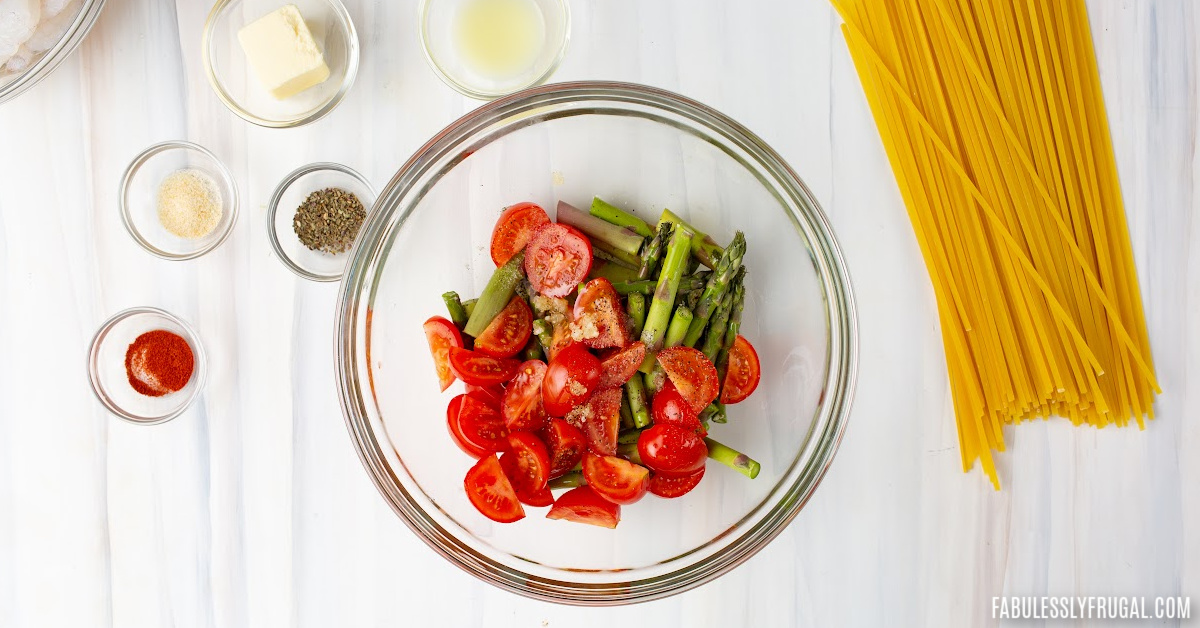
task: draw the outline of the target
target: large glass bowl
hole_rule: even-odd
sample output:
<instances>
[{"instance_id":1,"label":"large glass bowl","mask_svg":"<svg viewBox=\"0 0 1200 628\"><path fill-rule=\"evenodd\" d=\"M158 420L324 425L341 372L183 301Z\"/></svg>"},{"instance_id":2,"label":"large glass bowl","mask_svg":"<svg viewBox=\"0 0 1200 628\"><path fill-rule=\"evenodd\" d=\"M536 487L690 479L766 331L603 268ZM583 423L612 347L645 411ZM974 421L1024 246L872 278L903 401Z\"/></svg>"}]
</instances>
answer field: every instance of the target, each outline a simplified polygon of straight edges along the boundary
<instances>
[{"instance_id":1,"label":"large glass bowl","mask_svg":"<svg viewBox=\"0 0 1200 628\"><path fill-rule=\"evenodd\" d=\"M411 157L381 194L353 250L342 284L336 323L336 365L343 408L352 439L371 478L396 513L435 551L475 576L507 590L549 601L590 605L621 604L671 595L713 579L749 558L782 531L806 503L829 466L842 435L854 387L857 346L856 321L848 274L827 220L804 184L771 148L739 124L704 105L658 89L622 83L591 82L548 85L524 91L483 106L443 130ZM596 194L654 221L665 206L721 242L743 229L749 245L747 302L742 330L757 346L763 369L762 383L752 398L729 408L729 423L713 426L711 436L758 459L763 469L754 481L710 460L705 480L692 493L673 501L650 496L623 510L621 524L614 530L545 519L545 509L527 509L527 518L514 524L494 524L475 511L465 496L462 480L472 461L456 448L446 430L445 405L461 385L439 394L421 322L443 312L442 292L455 289L465 298L479 295L493 270L488 243L495 219L503 207L527 199L553 209L559 199L585 207Z\"/></svg>"},{"instance_id":2,"label":"large glass bowl","mask_svg":"<svg viewBox=\"0 0 1200 628\"><path fill-rule=\"evenodd\" d=\"M19 73L11 75L5 75L0 71L0 104L17 97L51 74L66 58L70 56L91 30L105 4L105 0L83 0L78 4L72 4L71 8L63 10L74 12L70 18L71 22L57 42L47 50L37 55L26 69Z\"/></svg>"}]
</instances>

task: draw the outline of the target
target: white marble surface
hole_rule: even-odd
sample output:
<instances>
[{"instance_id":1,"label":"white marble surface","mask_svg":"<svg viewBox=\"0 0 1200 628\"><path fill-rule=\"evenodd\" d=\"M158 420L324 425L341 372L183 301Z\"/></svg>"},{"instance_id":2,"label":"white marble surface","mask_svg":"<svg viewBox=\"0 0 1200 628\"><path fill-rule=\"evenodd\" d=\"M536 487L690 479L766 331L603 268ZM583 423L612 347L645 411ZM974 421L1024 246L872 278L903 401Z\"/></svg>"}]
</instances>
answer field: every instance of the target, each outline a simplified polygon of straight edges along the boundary
<instances>
[{"instance_id":1,"label":"white marble surface","mask_svg":"<svg viewBox=\"0 0 1200 628\"><path fill-rule=\"evenodd\" d=\"M264 203L276 181L303 162L332 159L360 169L380 187L423 140L475 105L439 83L422 58L416 36L416 0L347 0L363 41L363 64L352 94L332 116L303 129L280 131L252 127L226 112L206 84L199 59L201 27L211 1L112 0L89 39L50 79L0 110L0 627L561 626L989 626L994 595L1190 595L1200 615L1200 333L1193 333L1200 302L1200 230L1196 216L1197 10L1190 0L1093 0L1089 5L1163 394L1147 431L1075 429L1058 420L1009 431L1012 452L1001 457L1005 490L994 492L979 473L960 473L933 299L910 228L831 9L824 0L571 0L575 26L569 55L554 80L601 78L649 83L697 98L742 121L779 150L814 190L836 227L857 290L862 344L858 396L841 451L823 485L797 520L768 549L717 582L667 600L622 609L586 610L528 601L481 584L438 558L409 532L379 498L353 452L335 398L330 343L335 287L299 281L273 258L263 230ZM117 219L116 188L124 164L147 144L175 137L196 140L222 156L240 180L245 206L233 237L216 252L189 264L159 261L135 246ZM142 304L164 307L195 323L208 346L213 367L203 401L168 425L139 429L108 416L90 395L83 366L86 345L98 323L119 309Z\"/></svg>"}]
</instances>

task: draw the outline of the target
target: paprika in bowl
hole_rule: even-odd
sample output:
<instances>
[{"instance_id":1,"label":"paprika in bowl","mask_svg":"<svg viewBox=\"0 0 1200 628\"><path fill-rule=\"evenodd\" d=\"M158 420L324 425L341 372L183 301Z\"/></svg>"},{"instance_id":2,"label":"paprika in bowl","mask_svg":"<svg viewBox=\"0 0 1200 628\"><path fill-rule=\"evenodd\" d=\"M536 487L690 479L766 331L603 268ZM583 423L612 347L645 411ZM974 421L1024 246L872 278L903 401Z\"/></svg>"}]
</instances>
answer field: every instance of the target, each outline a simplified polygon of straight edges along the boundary
<instances>
[{"instance_id":1,"label":"paprika in bowl","mask_svg":"<svg viewBox=\"0 0 1200 628\"><path fill-rule=\"evenodd\" d=\"M121 311L102 325L92 341L88 360L89 378L94 392L101 403L112 413L129 422L145 425L161 423L176 417L187 409L202 390L206 376L205 354L196 334L188 324L168 312L156 308L142 307Z\"/></svg>"}]
</instances>

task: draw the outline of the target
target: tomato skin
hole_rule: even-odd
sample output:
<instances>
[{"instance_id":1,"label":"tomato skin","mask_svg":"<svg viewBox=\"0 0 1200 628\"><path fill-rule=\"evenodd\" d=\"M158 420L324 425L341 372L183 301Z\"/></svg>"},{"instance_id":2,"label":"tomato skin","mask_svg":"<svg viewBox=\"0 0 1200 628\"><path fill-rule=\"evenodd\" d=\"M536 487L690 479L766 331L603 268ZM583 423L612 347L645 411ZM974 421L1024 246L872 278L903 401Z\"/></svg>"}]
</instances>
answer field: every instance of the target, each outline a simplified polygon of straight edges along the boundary
<instances>
[{"instance_id":1,"label":"tomato skin","mask_svg":"<svg viewBox=\"0 0 1200 628\"><path fill-rule=\"evenodd\" d=\"M573 489L560 496L546 515L549 519L573 521L612 529L616 527L620 520L620 506L601 497L590 487L585 485Z\"/></svg>"},{"instance_id":2,"label":"tomato skin","mask_svg":"<svg viewBox=\"0 0 1200 628\"><path fill-rule=\"evenodd\" d=\"M598 386L604 388L621 386L627 382L638 372L638 368L644 360L646 352L646 346L640 341L636 341L624 349L616 350L602 359L601 366L601 376Z\"/></svg>"},{"instance_id":3,"label":"tomato skin","mask_svg":"<svg viewBox=\"0 0 1200 628\"><path fill-rule=\"evenodd\" d=\"M694 432L701 436L706 436L707 432L699 419L698 414L692 411L690 404L685 400L672 383L668 380L659 392L654 395L651 404L651 413L654 424L666 424L675 425Z\"/></svg>"},{"instance_id":4,"label":"tomato skin","mask_svg":"<svg viewBox=\"0 0 1200 628\"><path fill-rule=\"evenodd\" d=\"M502 416L496 407L471 394L461 394L452 399L447 409L447 425L453 440L467 454L475 458L479 458L506 448L508 431L505 426Z\"/></svg>"},{"instance_id":5,"label":"tomato skin","mask_svg":"<svg viewBox=\"0 0 1200 628\"><path fill-rule=\"evenodd\" d=\"M547 426L541 433L542 439L546 444L551 458L550 479L559 477L571 470L581 459L587 448L587 439L582 431L560 418L549 419Z\"/></svg>"},{"instance_id":6,"label":"tomato skin","mask_svg":"<svg viewBox=\"0 0 1200 628\"><path fill-rule=\"evenodd\" d=\"M542 382L547 369L546 364L539 360L530 360L521 364L517 374L504 391L501 408L505 423L510 431L537 431L544 427L547 417L542 406L541 397Z\"/></svg>"},{"instance_id":7,"label":"tomato skin","mask_svg":"<svg viewBox=\"0 0 1200 628\"><path fill-rule=\"evenodd\" d=\"M441 388L443 392L456 380L449 363L449 351L451 347L463 348L464 344L459 330L452 322L442 316L434 316L427 320L423 326Z\"/></svg>"},{"instance_id":8,"label":"tomato skin","mask_svg":"<svg viewBox=\"0 0 1200 628\"><path fill-rule=\"evenodd\" d=\"M615 456L601 456L588 453L584 455L582 467L584 478L597 494L611 502L621 505L628 505L639 501L648 491L650 480L649 469Z\"/></svg>"},{"instance_id":9,"label":"tomato skin","mask_svg":"<svg viewBox=\"0 0 1200 628\"><path fill-rule=\"evenodd\" d=\"M490 455L480 459L468 472L464 480L464 485L468 498L480 513L492 520L503 523L509 523L525 518L524 510L511 484L505 475L500 463L495 455Z\"/></svg>"},{"instance_id":10,"label":"tomato skin","mask_svg":"<svg viewBox=\"0 0 1200 628\"><path fill-rule=\"evenodd\" d=\"M682 346L662 350L657 356L657 360L662 366L670 380L695 413L699 414L703 409L716 399L719 392L719 379L714 365L702 352L691 347Z\"/></svg>"},{"instance_id":11,"label":"tomato skin","mask_svg":"<svg viewBox=\"0 0 1200 628\"><path fill-rule=\"evenodd\" d=\"M573 227L559 223L549 223L539 228L527 245L524 265L527 277L536 291L546 296L564 297L574 291L590 270L593 258L591 242L586 236Z\"/></svg>"},{"instance_id":12,"label":"tomato skin","mask_svg":"<svg viewBox=\"0 0 1200 628\"><path fill-rule=\"evenodd\" d=\"M513 256L525 248L535 232L542 226L550 222L548 215L543 208L531 202L523 202L507 207L502 213L495 224L491 239L490 250L491 258L497 267L502 266Z\"/></svg>"},{"instance_id":13,"label":"tomato skin","mask_svg":"<svg viewBox=\"0 0 1200 628\"><path fill-rule=\"evenodd\" d=\"M474 341L474 351L494 357L505 358L515 355L523 349L531 336L532 328L532 312L524 299L515 295Z\"/></svg>"},{"instance_id":14,"label":"tomato skin","mask_svg":"<svg viewBox=\"0 0 1200 628\"><path fill-rule=\"evenodd\" d=\"M729 353L728 366L721 394L721 402L728 404L734 404L742 401L751 395L759 385L761 377L761 367L758 355L752 344L742 336L738 335Z\"/></svg>"},{"instance_id":15,"label":"tomato skin","mask_svg":"<svg viewBox=\"0 0 1200 628\"><path fill-rule=\"evenodd\" d=\"M532 499L537 501L538 494L546 490L549 477L550 461L546 446L533 434L526 432L516 432L508 435L508 448L499 458L500 465L520 501L526 502Z\"/></svg>"},{"instance_id":16,"label":"tomato skin","mask_svg":"<svg viewBox=\"0 0 1200 628\"><path fill-rule=\"evenodd\" d=\"M674 425L664 424L656 424L642 432L638 440L638 451L643 463L656 472L670 476L689 475L704 466L707 456L707 447L702 439L693 432Z\"/></svg>"},{"instance_id":17,"label":"tomato skin","mask_svg":"<svg viewBox=\"0 0 1200 628\"><path fill-rule=\"evenodd\" d=\"M649 492L663 498L676 498L684 495L696 487L703 478L706 467L702 466L700 469L688 475L675 477L659 474L654 474L649 481Z\"/></svg>"},{"instance_id":18,"label":"tomato skin","mask_svg":"<svg viewBox=\"0 0 1200 628\"><path fill-rule=\"evenodd\" d=\"M578 330L589 330L589 337L585 336L584 343L595 349L614 347L624 348L632 341L623 306L611 282L605 278L596 278L586 284L577 297L573 310L574 327Z\"/></svg>"},{"instance_id":19,"label":"tomato skin","mask_svg":"<svg viewBox=\"0 0 1200 628\"><path fill-rule=\"evenodd\" d=\"M472 395L494 406L499 407L503 400L505 389L503 385L498 384L487 386L479 386L471 384L465 384L466 394Z\"/></svg>"},{"instance_id":20,"label":"tomato skin","mask_svg":"<svg viewBox=\"0 0 1200 628\"><path fill-rule=\"evenodd\" d=\"M600 376L600 361L581 344L575 343L559 351L549 363L542 385L542 400L546 412L555 417L565 416L570 410L588 398L599 382Z\"/></svg>"},{"instance_id":21,"label":"tomato skin","mask_svg":"<svg viewBox=\"0 0 1200 628\"><path fill-rule=\"evenodd\" d=\"M518 495L519 500L526 505L536 507L544 507L551 506L554 501L553 495L548 488L544 488L540 491L526 495Z\"/></svg>"},{"instance_id":22,"label":"tomato skin","mask_svg":"<svg viewBox=\"0 0 1200 628\"><path fill-rule=\"evenodd\" d=\"M610 388L596 391L585 405L578 407L568 414L566 418L568 422L573 422L583 430L587 437L588 449L602 455L614 455L616 451L620 420L620 409L623 392L618 388Z\"/></svg>"},{"instance_id":23,"label":"tomato skin","mask_svg":"<svg viewBox=\"0 0 1200 628\"><path fill-rule=\"evenodd\" d=\"M488 386L505 383L515 376L521 363L517 360L509 358L496 358L480 353L452 346L449 351L449 361L451 369L455 376L466 383L481 386Z\"/></svg>"}]
</instances>

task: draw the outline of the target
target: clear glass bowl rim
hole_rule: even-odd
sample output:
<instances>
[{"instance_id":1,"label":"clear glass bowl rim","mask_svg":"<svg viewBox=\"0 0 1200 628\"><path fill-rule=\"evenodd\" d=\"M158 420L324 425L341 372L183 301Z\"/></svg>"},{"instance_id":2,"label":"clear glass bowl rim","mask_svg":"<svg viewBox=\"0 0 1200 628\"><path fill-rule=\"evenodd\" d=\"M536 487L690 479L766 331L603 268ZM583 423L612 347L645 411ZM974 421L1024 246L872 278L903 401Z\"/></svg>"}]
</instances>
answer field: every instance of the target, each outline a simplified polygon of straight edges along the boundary
<instances>
[{"instance_id":1,"label":"clear glass bowl rim","mask_svg":"<svg viewBox=\"0 0 1200 628\"><path fill-rule=\"evenodd\" d=\"M377 489L405 524L433 550L463 570L499 588L544 601L585 606L609 606L641 602L674 595L713 580L749 559L785 529L807 502L829 468L844 432L856 382L858 350L857 318L848 272L828 220L810 191L780 155L748 129L706 105L666 90L631 83L588 81L537 86L485 104L446 127L412 155L382 191L355 244L341 284L335 323L335 373L343 414L358 455ZM507 120L516 128L534 124L557 107L598 100L611 106L630 105L649 107L685 117L753 156L784 187L813 229L814 262L820 274L831 327L827 385L808 439L796 459L811 451L808 466L783 474L796 477L779 498L750 512L748 518L769 506L765 516L726 547L697 562L662 575L616 583L582 584L533 575L497 562L477 552L427 516L394 475L371 428L363 385L358 378L357 313L371 298L362 289L380 255L379 244L398 210L401 225L413 208L396 205L447 157L456 165L480 144L462 145L464 141Z\"/></svg>"},{"instance_id":2,"label":"clear glass bowl rim","mask_svg":"<svg viewBox=\"0 0 1200 628\"><path fill-rule=\"evenodd\" d=\"M44 53L40 59L17 76L14 80L0 88L0 104L16 98L50 75L61 63L73 53L82 42L95 24L107 0L84 0L78 15L54 47Z\"/></svg>"}]
</instances>

